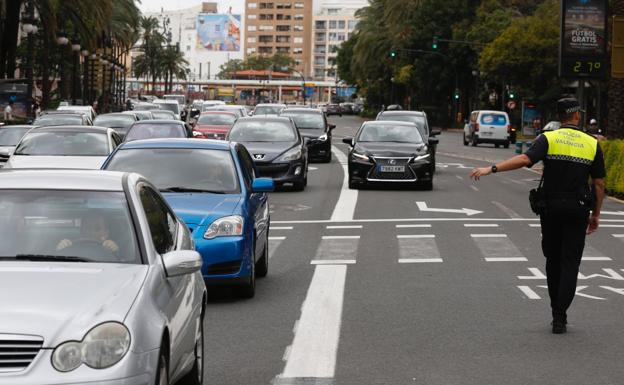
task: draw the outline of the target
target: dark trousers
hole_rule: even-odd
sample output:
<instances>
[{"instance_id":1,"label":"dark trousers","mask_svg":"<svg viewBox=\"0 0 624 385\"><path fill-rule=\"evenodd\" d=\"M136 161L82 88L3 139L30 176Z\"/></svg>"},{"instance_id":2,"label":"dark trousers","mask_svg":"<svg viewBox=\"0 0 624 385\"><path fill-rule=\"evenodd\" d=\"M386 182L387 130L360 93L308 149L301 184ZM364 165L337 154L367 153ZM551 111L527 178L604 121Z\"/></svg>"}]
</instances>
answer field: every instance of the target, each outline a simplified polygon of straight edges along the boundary
<instances>
[{"instance_id":1,"label":"dark trousers","mask_svg":"<svg viewBox=\"0 0 624 385\"><path fill-rule=\"evenodd\" d=\"M566 312L571 304L576 292L577 277L585 243L585 239L588 222L588 210L580 210L572 213L554 212L543 213L540 217L542 233L542 248L546 261L546 273L553 318L557 320L566 321Z\"/></svg>"}]
</instances>

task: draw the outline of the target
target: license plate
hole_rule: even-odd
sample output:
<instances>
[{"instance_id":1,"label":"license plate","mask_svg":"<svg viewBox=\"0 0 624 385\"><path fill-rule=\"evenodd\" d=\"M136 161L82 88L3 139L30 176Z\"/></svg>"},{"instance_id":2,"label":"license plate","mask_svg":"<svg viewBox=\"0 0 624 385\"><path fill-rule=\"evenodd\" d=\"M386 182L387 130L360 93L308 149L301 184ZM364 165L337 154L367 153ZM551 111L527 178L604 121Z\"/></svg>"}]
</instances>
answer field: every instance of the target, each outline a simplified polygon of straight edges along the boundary
<instances>
[{"instance_id":1,"label":"license plate","mask_svg":"<svg viewBox=\"0 0 624 385\"><path fill-rule=\"evenodd\" d=\"M405 172L405 166L380 166L380 171L383 172Z\"/></svg>"}]
</instances>

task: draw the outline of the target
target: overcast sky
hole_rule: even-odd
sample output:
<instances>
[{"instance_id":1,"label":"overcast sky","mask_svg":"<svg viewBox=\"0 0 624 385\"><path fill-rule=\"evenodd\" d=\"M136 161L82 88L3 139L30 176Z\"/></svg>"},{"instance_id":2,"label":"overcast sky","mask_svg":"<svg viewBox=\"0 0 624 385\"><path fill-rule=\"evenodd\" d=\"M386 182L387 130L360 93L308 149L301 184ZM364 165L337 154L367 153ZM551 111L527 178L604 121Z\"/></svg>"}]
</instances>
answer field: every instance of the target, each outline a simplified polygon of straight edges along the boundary
<instances>
[{"instance_id":1,"label":"overcast sky","mask_svg":"<svg viewBox=\"0 0 624 385\"><path fill-rule=\"evenodd\" d=\"M201 4L203 0L142 0L138 7L144 12L149 12L160 11L162 7L166 10L171 10L187 8ZM228 7L232 6L234 12L239 13L243 10L244 4L244 0L209 0L206 2L217 2L218 6L219 12L227 12Z\"/></svg>"}]
</instances>

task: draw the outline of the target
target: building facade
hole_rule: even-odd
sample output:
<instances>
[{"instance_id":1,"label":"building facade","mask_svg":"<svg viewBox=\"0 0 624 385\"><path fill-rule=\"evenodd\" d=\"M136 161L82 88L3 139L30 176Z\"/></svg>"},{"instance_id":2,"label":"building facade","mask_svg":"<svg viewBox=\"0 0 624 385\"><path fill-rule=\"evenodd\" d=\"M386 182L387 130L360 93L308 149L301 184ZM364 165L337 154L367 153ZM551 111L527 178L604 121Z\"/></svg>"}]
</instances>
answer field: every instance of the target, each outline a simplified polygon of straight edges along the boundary
<instances>
[{"instance_id":1,"label":"building facade","mask_svg":"<svg viewBox=\"0 0 624 385\"><path fill-rule=\"evenodd\" d=\"M245 7L245 39L244 48L245 56L284 54L293 58L295 62L295 69L308 77L313 75L311 60L312 44L311 40L313 12L313 0L246 0Z\"/></svg>"},{"instance_id":2,"label":"building facade","mask_svg":"<svg viewBox=\"0 0 624 385\"><path fill-rule=\"evenodd\" d=\"M315 11L313 29L313 54L311 58L311 66L313 69L313 75L315 80L321 80L338 82L337 72L335 60L337 55L337 51L341 44L348 39L355 31L358 22L355 13L358 9L367 6L367 0L344 0L340 1L332 0L318 1Z\"/></svg>"}]
</instances>

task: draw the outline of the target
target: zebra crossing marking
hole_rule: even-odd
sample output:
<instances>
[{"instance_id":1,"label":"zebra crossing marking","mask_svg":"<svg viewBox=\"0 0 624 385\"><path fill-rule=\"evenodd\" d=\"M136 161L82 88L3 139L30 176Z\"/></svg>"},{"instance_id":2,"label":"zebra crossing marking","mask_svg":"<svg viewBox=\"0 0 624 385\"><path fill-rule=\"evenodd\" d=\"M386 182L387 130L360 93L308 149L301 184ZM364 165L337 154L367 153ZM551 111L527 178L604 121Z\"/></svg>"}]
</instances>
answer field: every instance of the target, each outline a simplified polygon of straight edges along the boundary
<instances>
[{"instance_id":1,"label":"zebra crossing marking","mask_svg":"<svg viewBox=\"0 0 624 385\"><path fill-rule=\"evenodd\" d=\"M397 239L418 239L433 238L437 237L433 234L413 234L411 235L396 235Z\"/></svg>"},{"instance_id":2,"label":"zebra crossing marking","mask_svg":"<svg viewBox=\"0 0 624 385\"><path fill-rule=\"evenodd\" d=\"M362 229L363 226L361 225L334 225L336 226L329 225L331 226L326 226L326 229Z\"/></svg>"},{"instance_id":3,"label":"zebra crossing marking","mask_svg":"<svg viewBox=\"0 0 624 385\"><path fill-rule=\"evenodd\" d=\"M472 238L507 238L507 234L470 234Z\"/></svg>"},{"instance_id":4,"label":"zebra crossing marking","mask_svg":"<svg viewBox=\"0 0 624 385\"><path fill-rule=\"evenodd\" d=\"M440 258L403 258L398 260L399 265L400 264L405 264L424 263L442 263L444 259Z\"/></svg>"}]
</instances>

